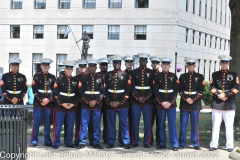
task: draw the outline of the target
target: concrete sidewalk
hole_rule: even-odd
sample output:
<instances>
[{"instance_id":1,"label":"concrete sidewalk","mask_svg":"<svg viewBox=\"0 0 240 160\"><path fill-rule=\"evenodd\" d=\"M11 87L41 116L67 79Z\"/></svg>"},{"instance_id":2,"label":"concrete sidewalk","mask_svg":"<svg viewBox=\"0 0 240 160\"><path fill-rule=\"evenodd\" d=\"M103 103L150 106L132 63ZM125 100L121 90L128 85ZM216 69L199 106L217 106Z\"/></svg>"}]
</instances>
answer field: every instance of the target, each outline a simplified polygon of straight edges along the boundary
<instances>
[{"instance_id":1,"label":"concrete sidewalk","mask_svg":"<svg viewBox=\"0 0 240 160\"><path fill-rule=\"evenodd\" d=\"M67 148L62 144L58 150L54 149L51 147L44 147L43 137L39 137L39 143L37 147L31 147L30 141L30 137L28 137L28 153L27 155L29 160L46 160L50 159L65 160L88 160L86 159L95 160L131 160L129 159L138 160L142 159L149 160L166 160L164 159L173 160L175 159L184 160L188 159L193 160L198 160L202 159L209 160L213 159L224 160L229 160L229 153L221 147L215 152L209 152L207 146L202 146L202 150L199 151L195 150L190 146L188 146L182 150L174 152L169 148L162 150L156 150L154 145L148 149L141 146L136 148L133 148L128 150L121 148L116 144L114 148L110 149L107 149L104 143L104 150L94 149L88 145L83 149ZM63 142L62 138L60 142Z\"/></svg>"}]
</instances>

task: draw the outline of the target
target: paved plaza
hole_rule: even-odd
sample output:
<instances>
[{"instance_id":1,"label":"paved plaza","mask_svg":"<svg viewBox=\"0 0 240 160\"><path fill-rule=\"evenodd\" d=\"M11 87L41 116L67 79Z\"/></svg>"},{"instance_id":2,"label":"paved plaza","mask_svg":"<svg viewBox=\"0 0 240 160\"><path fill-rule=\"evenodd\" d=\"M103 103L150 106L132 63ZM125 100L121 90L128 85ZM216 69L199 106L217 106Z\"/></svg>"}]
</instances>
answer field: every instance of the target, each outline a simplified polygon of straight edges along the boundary
<instances>
[{"instance_id":1,"label":"paved plaza","mask_svg":"<svg viewBox=\"0 0 240 160\"><path fill-rule=\"evenodd\" d=\"M28 152L29 160L45 160L52 159L63 160L67 160L71 159L72 160L79 159L83 160L87 159L92 160L131 160L129 159L138 160L144 159L147 160L164 160L166 159L171 160L175 159L184 160L188 159L193 160L198 160L202 159L209 160L207 159L229 160L229 153L223 147L219 147L218 151L212 152L208 152L208 146L202 146L202 150L198 151L194 150L191 146L188 146L182 150L174 152L169 148L162 150L156 150L154 145L148 149L141 146L127 150L120 148L116 143L114 148L108 149L104 146L104 150L94 149L92 147L87 145L86 148L82 149L67 148L62 144L59 149L56 150L50 147L45 147L43 141L43 137L40 137L40 141L38 147L30 147L30 139L28 136ZM63 142L63 139L60 140Z\"/></svg>"}]
</instances>

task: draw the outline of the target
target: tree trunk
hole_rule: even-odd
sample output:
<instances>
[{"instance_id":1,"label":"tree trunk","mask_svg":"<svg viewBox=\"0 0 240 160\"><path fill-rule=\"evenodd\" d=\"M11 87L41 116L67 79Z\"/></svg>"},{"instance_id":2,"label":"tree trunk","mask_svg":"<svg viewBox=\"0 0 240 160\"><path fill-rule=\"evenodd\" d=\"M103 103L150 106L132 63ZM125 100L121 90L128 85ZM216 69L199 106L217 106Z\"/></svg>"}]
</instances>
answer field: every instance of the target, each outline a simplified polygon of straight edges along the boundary
<instances>
[{"instance_id":1,"label":"tree trunk","mask_svg":"<svg viewBox=\"0 0 240 160\"><path fill-rule=\"evenodd\" d=\"M240 0L230 0L229 5L231 12L231 23L230 42L230 57L231 55L233 59L230 62L230 70L235 71L240 77ZM240 124L240 93L239 93L235 96L236 100L237 108L236 112L235 121L235 126L239 126Z\"/></svg>"}]
</instances>

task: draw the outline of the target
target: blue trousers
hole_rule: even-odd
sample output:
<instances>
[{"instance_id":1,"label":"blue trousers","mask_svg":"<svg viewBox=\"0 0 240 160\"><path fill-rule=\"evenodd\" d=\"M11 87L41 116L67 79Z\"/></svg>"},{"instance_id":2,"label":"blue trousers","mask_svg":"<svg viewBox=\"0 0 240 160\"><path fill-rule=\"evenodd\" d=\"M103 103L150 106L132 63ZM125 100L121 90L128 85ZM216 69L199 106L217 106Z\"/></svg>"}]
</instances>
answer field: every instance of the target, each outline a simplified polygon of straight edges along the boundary
<instances>
[{"instance_id":1,"label":"blue trousers","mask_svg":"<svg viewBox=\"0 0 240 160\"><path fill-rule=\"evenodd\" d=\"M166 146L166 123L165 125L166 119L166 115L168 119L168 121L169 139L171 147L176 147L180 146L178 144L177 132L176 125L176 108L171 108L167 109L161 108L157 108L157 113L159 124L159 131L158 133L160 141L157 145Z\"/></svg>"},{"instance_id":2,"label":"blue trousers","mask_svg":"<svg viewBox=\"0 0 240 160\"><path fill-rule=\"evenodd\" d=\"M75 120L75 137L74 144L77 145L78 145L80 140L79 139L80 128L81 122L81 108L78 106L77 108Z\"/></svg>"},{"instance_id":3,"label":"blue trousers","mask_svg":"<svg viewBox=\"0 0 240 160\"><path fill-rule=\"evenodd\" d=\"M118 113L119 121L121 136L121 137L123 144L130 144L129 129L128 120L127 122L128 114L128 108L123 108L125 109L114 110L116 109L106 109L107 125L107 143L110 144L114 145L116 140L116 113Z\"/></svg>"},{"instance_id":4,"label":"blue trousers","mask_svg":"<svg viewBox=\"0 0 240 160\"><path fill-rule=\"evenodd\" d=\"M66 112L55 110L55 114L54 135L54 145L60 146L60 138L62 125L64 124L65 117L66 118L66 122L67 126L66 127L66 132L67 130L65 137L66 138L65 141L66 145L71 146L73 144L72 141L73 135L74 121L76 113L77 112Z\"/></svg>"},{"instance_id":5,"label":"blue trousers","mask_svg":"<svg viewBox=\"0 0 240 160\"><path fill-rule=\"evenodd\" d=\"M45 109L38 107L34 107L34 111L33 115L34 120L33 125L31 139L31 143L33 144L37 144L38 142L38 135L39 129L41 122L42 119L44 119L44 138L45 144L50 145L52 144L52 141L50 137L50 129L52 117L52 109L48 108L43 108Z\"/></svg>"},{"instance_id":6,"label":"blue trousers","mask_svg":"<svg viewBox=\"0 0 240 160\"><path fill-rule=\"evenodd\" d=\"M200 146L199 139L198 124L199 119L200 115L200 111L189 111L181 110L180 113L180 121L181 125L180 127L179 144L182 148L183 147L186 145L186 133L188 121L189 116L190 114L191 126L191 141L193 146Z\"/></svg>"},{"instance_id":7,"label":"blue trousers","mask_svg":"<svg viewBox=\"0 0 240 160\"><path fill-rule=\"evenodd\" d=\"M133 133L132 140L132 144L138 144L139 142L139 126L141 114L141 110L143 114L144 128L144 139L143 144L150 144L151 138L151 122L152 110L152 106L134 106L133 104L132 109L132 128L133 126L132 135Z\"/></svg>"},{"instance_id":8,"label":"blue trousers","mask_svg":"<svg viewBox=\"0 0 240 160\"><path fill-rule=\"evenodd\" d=\"M80 140L79 144L87 145L86 144L86 139L87 133L89 122L93 123L92 124L93 140L93 145L98 144L101 137L101 129L100 125L101 121L101 110L95 110L85 109L81 109L81 122L79 138ZM90 120L91 117L91 122Z\"/></svg>"}]
</instances>

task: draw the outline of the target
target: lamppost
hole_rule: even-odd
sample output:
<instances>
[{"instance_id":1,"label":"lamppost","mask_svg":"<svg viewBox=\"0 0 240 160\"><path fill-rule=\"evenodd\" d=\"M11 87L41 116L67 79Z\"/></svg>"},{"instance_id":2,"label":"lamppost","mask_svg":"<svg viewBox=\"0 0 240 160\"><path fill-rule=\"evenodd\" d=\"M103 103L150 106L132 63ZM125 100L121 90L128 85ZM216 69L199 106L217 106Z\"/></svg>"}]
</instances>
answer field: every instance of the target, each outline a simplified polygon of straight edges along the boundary
<instances>
[{"instance_id":1,"label":"lamppost","mask_svg":"<svg viewBox=\"0 0 240 160\"><path fill-rule=\"evenodd\" d=\"M177 68L176 70L177 67L177 58L178 50L176 45L175 52L175 75L176 73Z\"/></svg>"}]
</instances>

